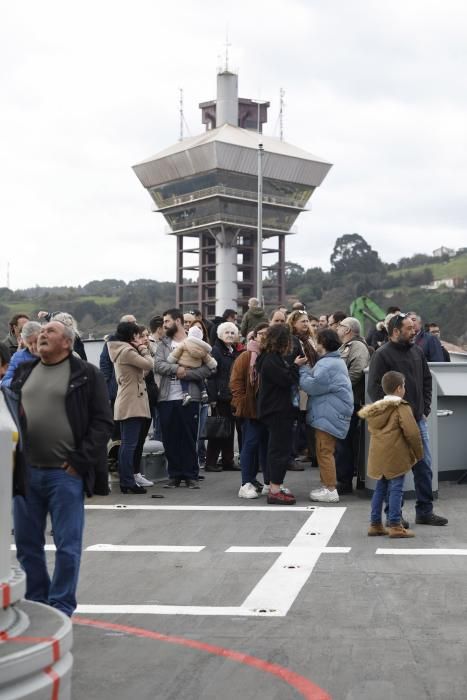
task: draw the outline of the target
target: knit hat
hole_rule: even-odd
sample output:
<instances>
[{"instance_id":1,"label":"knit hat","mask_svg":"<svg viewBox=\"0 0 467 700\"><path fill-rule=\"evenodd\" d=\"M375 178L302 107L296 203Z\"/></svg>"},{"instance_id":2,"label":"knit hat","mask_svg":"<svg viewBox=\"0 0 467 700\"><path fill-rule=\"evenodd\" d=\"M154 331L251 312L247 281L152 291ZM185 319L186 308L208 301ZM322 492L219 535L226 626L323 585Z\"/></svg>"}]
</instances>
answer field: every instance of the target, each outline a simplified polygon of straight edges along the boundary
<instances>
[{"instance_id":1,"label":"knit hat","mask_svg":"<svg viewBox=\"0 0 467 700\"><path fill-rule=\"evenodd\" d=\"M203 333L201 329L197 326L192 326L188 331L188 336L190 337L194 337L200 339L201 341L203 337Z\"/></svg>"}]
</instances>

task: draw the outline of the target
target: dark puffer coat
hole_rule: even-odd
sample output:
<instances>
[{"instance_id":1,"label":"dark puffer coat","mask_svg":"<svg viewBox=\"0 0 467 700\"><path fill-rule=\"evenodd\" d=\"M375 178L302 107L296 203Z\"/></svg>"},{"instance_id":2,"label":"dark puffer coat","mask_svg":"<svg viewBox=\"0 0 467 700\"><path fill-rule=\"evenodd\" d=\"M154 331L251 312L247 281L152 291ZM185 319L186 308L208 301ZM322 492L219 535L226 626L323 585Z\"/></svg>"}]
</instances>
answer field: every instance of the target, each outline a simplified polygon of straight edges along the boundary
<instances>
[{"instance_id":1,"label":"dark puffer coat","mask_svg":"<svg viewBox=\"0 0 467 700\"><path fill-rule=\"evenodd\" d=\"M217 337L212 350L212 355L217 362L217 372L207 380L207 389L210 403L217 402L231 403L232 394L229 385L233 363L240 353L234 347L230 348L221 340Z\"/></svg>"}]
</instances>

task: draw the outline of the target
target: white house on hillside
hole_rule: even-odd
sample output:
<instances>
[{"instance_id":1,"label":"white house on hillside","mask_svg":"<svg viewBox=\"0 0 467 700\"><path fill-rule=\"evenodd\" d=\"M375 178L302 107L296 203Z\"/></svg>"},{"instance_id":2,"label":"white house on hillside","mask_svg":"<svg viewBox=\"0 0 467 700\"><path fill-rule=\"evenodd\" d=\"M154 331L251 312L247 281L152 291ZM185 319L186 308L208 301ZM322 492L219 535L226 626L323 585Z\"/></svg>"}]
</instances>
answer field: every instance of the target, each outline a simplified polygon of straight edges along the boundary
<instances>
[{"instance_id":1,"label":"white house on hillside","mask_svg":"<svg viewBox=\"0 0 467 700\"><path fill-rule=\"evenodd\" d=\"M455 250L444 246L441 246L441 247L437 249L432 252L433 257L442 257L446 255L450 256L451 257L455 256L456 252Z\"/></svg>"}]
</instances>

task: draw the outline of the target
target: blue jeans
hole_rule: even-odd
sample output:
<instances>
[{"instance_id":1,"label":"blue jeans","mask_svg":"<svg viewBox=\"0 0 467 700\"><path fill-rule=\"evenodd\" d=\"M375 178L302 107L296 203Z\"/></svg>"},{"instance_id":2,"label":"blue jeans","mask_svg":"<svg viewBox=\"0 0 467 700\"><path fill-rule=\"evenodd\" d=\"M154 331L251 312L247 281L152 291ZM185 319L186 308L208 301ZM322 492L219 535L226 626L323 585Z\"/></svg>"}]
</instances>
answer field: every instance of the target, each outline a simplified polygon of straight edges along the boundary
<instances>
[{"instance_id":1,"label":"blue jeans","mask_svg":"<svg viewBox=\"0 0 467 700\"><path fill-rule=\"evenodd\" d=\"M242 430L243 441L240 456L240 462L242 474L242 484L251 483L256 479L259 465L261 465L263 472L263 478L265 483L269 483L270 481L267 459L267 453L269 434L265 425L254 419L245 418L243 423Z\"/></svg>"},{"instance_id":2,"label":"blue jeans","mask_svg":"<svg viewBox=\"0 0 467 700\"><path fill-rule=\"evenodd\" d=\"M428 515L432 513L433 509L432 470L431 468L432 460L430 448L427 422L424 416L421 420L417 421L423 445L424 454L422 460L416 463L412 468L416 498L415 510L417 515Z\"/></svg>"},{"instance_id":3,"label":"blue jeans","mask_svg":"<svg viewBox=\"0 0 467 700\"><path fill-rule=\"evenodd\" d=\"M378 524L382 522L382 511L384 502L388 502L388 519L391 526L400 524L401 520L402 499L403 493L404 475L389 480L383 477L378 481L371 502L371 524Z\"/></svg>"},{"instance_id":4,"label":"blue jeans","mask_svg":"<svg viewBox=\"0 0 467 700\"><path fill-rule=\"evenodd\" d=\"M26 574L26 599L47 604L60 610L68 616L72 615L77 605L76 596L81 556L84 521L84 491L81 477L71 476L61 468L39 469L31 467L28 471L28 488L26 497L18 496L14 497L14 527L17 550L17 558ZM56 550L55 565L52 581L49 576L44 549L47 512L50 513Z\"/></svg>"},{"instance_id":5,"label":"blue jeans","mask_svg":"<svg viewBox=\"0 0 467 700\"><path fill-rule=\"evenodd\" d=\"M135 455L139 444L141 430L144 422L148 419L140 417L134 417L120 421L121 439L121 443L119 451L118 462L120 481L120 486L125 487L135 487L134 470Z\"/></svg>"}]
</instances>

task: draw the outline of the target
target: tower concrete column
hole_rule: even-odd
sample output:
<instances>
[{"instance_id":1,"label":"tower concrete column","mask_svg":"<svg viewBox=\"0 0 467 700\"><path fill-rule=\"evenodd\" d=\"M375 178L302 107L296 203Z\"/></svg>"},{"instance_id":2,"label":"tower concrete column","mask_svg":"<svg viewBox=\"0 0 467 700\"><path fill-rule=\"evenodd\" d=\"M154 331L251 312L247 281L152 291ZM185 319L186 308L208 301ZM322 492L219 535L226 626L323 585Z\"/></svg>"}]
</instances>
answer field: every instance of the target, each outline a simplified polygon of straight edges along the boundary
<instances>
[{"instance_id":1,"label":"tower concrete column","mask_svg":"<svg viewBox=\"0 0 467 700\"><path fill-rule=\"evenodd\" d=\"M226 308L231 308L236 309L238 292L236 280L237 278L236 270L237 266L237 248L235 244L236 236L235 232L227 230L223 227L221 230L212 232L216 241L216 315L221 315Z\"/></svg>"}]
</instances>

